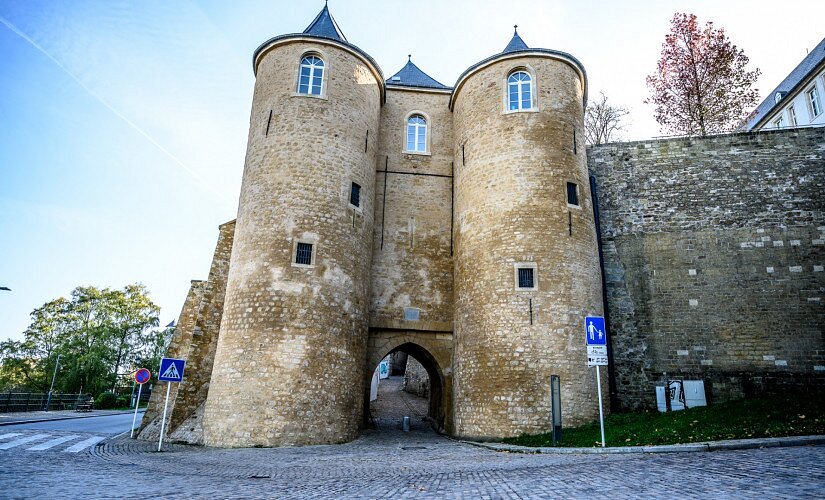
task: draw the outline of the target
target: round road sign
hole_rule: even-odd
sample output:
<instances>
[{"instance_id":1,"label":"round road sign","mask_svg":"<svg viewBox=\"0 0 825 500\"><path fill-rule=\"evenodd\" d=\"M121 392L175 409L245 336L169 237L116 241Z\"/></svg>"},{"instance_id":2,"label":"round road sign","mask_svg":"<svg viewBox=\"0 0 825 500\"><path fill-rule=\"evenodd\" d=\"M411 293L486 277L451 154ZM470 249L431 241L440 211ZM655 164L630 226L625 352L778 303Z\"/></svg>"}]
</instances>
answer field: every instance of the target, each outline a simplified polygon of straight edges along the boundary
<instances>
[{"instance_id":1,"label":"round road sign","mask_svg":"<svg viewBox=\"0 0 825 500\"><path fill-rule=\"evenodd\" d=\"M141 368L134 374L135 381L139 384L144 384L150 380L151 374L149 370L145 368Z\"/></svg>"}]
</instances>

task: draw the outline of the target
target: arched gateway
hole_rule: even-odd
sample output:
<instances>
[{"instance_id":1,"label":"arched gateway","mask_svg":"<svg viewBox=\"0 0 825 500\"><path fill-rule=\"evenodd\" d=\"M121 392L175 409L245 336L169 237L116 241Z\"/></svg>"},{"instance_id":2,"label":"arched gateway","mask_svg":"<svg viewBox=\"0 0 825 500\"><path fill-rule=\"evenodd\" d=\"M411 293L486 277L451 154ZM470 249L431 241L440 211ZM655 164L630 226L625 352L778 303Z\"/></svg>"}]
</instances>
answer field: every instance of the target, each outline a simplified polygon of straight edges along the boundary
<instances>
[{"instance_id":1,"label":"arched gateway","mask_svg":"<svg viewBox=\"0 0 825 500\"><path fill-rule=\"evenodd\" d=\"M378 330L370 332L364 383L365 398L364 426L369 418L370 388L373 372L383 358L397 351L401 351L415 358L426 369L430 382L430 398L428 416L436 430L443 431L451 428L452 374L452 334L426 331L400 330Z\"/></svg>"}]
</instances>

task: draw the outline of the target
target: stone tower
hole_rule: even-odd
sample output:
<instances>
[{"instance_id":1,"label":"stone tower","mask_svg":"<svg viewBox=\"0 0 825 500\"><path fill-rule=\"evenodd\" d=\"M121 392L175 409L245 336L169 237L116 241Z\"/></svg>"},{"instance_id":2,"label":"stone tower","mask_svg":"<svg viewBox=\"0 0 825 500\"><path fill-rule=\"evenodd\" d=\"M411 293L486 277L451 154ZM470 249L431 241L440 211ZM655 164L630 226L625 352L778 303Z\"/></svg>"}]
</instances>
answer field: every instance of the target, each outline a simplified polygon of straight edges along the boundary
<instances>
[{"instance_id":1,"label":"stone tower","mask_svg":"<svg viewBox=\"0 0 825 500\"><path fill-rule=\"evenodd\" d=\"M271 38L256 50L253 60L256 77L246 157L223 316L203 420L204 444L215 446L274 446L344 442L356 438L362 419L362 388L367 341L370 270L372 250L376 146L381 105L384 99L383 77L375 61L345 39L326 6L304 32Z\"/></svg>"},{"instance_id":2,"label":"stone tower","mask_svg":"<svg viewBox=\"0 0 825 500\"><path fill-rule=\"evenodd\" d=\"M455 143L455 241L454 408L455 434L470 437L498 437L545 432L550 428L549 375L561 375L564 425L592 420L598 409L593 372L587 371L582 316L603 314L597 244L583 139L583 110L586 97L586 78L583 66L574 57L558 51L528 48L516 32L504 51L469 68L458 78L451 100Z\"/></svg>"}]
</instances>

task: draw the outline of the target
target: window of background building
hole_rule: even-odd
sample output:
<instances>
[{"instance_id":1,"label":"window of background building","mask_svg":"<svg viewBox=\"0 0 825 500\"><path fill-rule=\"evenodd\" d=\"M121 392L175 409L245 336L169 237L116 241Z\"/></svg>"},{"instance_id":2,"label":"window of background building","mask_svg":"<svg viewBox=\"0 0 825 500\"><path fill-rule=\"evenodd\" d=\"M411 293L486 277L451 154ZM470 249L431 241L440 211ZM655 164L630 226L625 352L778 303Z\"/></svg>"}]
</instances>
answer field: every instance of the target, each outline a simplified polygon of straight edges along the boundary
<instances>
[{"instance_id":1,"label":"window of background building","mask_svg":"<svg viewBox=\"0 0 825 500\"><path fill-rule=\"evenodd\" d=\"M790 126L795 126L797 125L797 121L795 111L795 109L792 104L787 110L788 113L789 123Z\"/></svg>"},{"instance_id":2,"label":"window of background building","mask_svg":"<svg viewBox=\"0 0 825 500\"><path fill-rule=\"evenodd\" d=\"M412 115L407 122L407 151L414 152L426 152L427 136L427 120L421 115Z\"/></svg>"},{"instance_id":3,"label":"window of background building","mask_svg":"<svg viewBox=\"0 0 825 500\"><path fill-rule=\"evenodd\" d=\"M307 265L312 265L312 253L313 245L309 243L298 242L296 247L295 262L296 264Z\"/></svg>"},{"instance_id":4,"label":"window of background building","mask_svg":"<svg viewBox=\"0 0 825 500\"><path fill-rule=\"evenodd\" d=\"M822 109L817 89L818 88L814 87L807 92L808 99L811 113L812 113L811 117L812 119L818 116L822 111Z\"/></svg>"},{"instance_id":5,"label":"window of background building","mask_svg":"<svg viewBox=\"0 0 825 500\"><path fill-rule=\"evenodd\" d=\"M526 71L517 71L509 75L508 80L509 111L532 109L532 78Z\"/></svg>"},{"instance_id":6,"label":"window of background building","mask_svg":"<svg viewBox=\"0 0 825 500\"><path fill-rule=\"evenodd\" d=\"M775 128L779 128L783 127L783 118L784 117L780 116L774 121L774 124Z\"/></svg>"},{"instance_id":7,"label":"window of background building","mask_svg":"<svg viewBox=\"0 0 825 500\"><path fill-rule=\"evenodd\" d=\"M298 87L298 93L310 95L322 95L324 62L320 57L310 55L302 58L300 66L299 82Z\"/></svg>"}]
</instances>

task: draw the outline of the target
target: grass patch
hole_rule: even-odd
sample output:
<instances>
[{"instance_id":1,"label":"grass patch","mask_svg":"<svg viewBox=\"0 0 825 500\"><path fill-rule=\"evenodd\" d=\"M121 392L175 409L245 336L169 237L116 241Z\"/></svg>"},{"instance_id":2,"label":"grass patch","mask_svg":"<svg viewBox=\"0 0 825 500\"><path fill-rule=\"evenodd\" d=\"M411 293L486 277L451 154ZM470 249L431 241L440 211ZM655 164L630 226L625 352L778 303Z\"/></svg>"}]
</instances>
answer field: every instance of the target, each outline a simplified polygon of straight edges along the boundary
<instances>
[{"instance_id":1,"label":"grass patch","mask_svg":"<svg viewBox=\"0 0 825 500\"><path fill-rule=\"evenodd\" d=\"M630 446L659 445L735 439L825 434L825 396L797 395L745 399L669 413L652 412L620 413L609 415L605 420L605 437L607 446ZM598 421L583 426L563 429L563 442L558 446L569 447L592 447L601 445L599 425ZM553 446L551 433L503 439L505 443L527 446Z\"/></svg>"}]
</instances>

